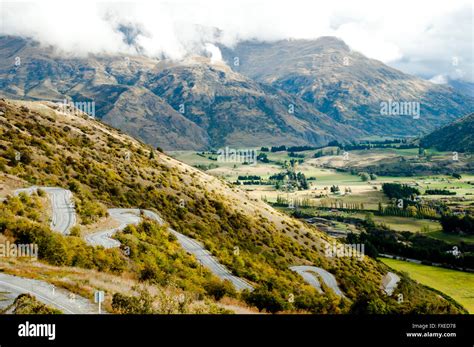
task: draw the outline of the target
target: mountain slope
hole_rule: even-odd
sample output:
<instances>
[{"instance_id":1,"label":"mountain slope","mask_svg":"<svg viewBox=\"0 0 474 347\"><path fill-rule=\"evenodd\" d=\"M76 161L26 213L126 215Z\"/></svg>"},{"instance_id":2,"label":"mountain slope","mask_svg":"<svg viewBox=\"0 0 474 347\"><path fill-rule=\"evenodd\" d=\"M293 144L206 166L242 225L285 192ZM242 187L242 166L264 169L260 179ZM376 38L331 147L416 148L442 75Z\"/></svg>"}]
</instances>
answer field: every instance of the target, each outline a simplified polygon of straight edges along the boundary
<instances>
[{"instance_id":1,"label":"mountain slope","mask_svg":"<svg viewBox=\"0 0 474 347\"><path fill-rule=\"evenodd\" d=\"M425 148L431 148L433 147L441 151L470 152L474 152L474 113L461 118L454 122L432 132L421 139L421 145Z\"/></svg>"},{"instance_id":2,"label":"mountain slope","mask_svg":"<svg viewBox=\"0 0 474 347\"><path fill-rule=\"evenodd\" d=\"M211 145L216 148L228 144L240 146L258 146L286 144L313 144L322 145L333 139L343 140L361 133L357 129L338 125L329 117L314 110L310 105L298 98L270 87L256 83L252 80L232 71L227 65L218 63L210 65L208 58L193 58L178 64L170 65L149 78L146 84L147 88L167 101L173 108L178 109L182 105L186 117L206 130L212 140Z\"/></svg>"},{"instance_id":3,"label":"mountain slope","mask_svg":"<svg viewBox=\"0 0 474 347\"><path fill-rule=\"evenodd\" d=\"M272 42L245 41L238 44L232 49L221 47L225 59L234 70L261 82L268 83L275 87L295 95L312 104L315 108L342 123L351 125L369 134L384 135L413 135L432 130L436 127L449 122L462 115L472 112L474 108L474 99L468 96L462 95L448 87L433 84L429 82L403 73L376 60L370 59L357 52L353 51L342 41L333 37L322 37L316 40L288 40ZM381 103L391 101L399 102L420 102L420 117L414 119L412 115L381 115ZM232 64L237 56L239 65Z\"/></svg>"},{"instance_id":4,"label":"mountain slope","mask_svg":"<svg viewBox=\"0 0 474 347\"><path fill-rule=\"evenodd\" d=\"M448 80L447 84L460 93L472 97L474 97L474 83L472 82L464 81L460 80L448 79Z\"/></svg>"},{"instance_id":5,"label":"mountain slope","mask_svg":"<svg viewBox=\"0 0 474 347\"><path fill-rule=\"evenodd\" d=\"M94 102L96 116L105 120L154 146L161 146L165 148L177 148L200 149L208 147L208 140L205 132L173 109L159 97L142 88L132 86L146 73L153 70L158 61L141 57L98 57L92 56L80 58L67 56L58 52L52 47L44 47L35 42L15 37L2 36L0 40L0 90L3 95L16 98L50 100L61 102L66 99L76 102Z\"/></svg>"},{"instance_id":6,"label":"mountain slope","mask_svg":"<svg viewBox=\"0 0 474 347\"><path fill-rule=\"evenodd\" d=\"M339 124L329 117L317 111L302 99L273 88L259 84L231 70L223 64L212 64L208 58L195 57L179 63L140 56L101 56L69 57L51 47L44 47L32 41L14 37L2 36L0 43L0 96L33 100L39 99L61 101L66 98L76 102L86 101L95 103L96 116L108 123L143 140L149 144L167 149L206 149L210 147L241 146L301 145L305 144L322 145L332 140L343 142L364 132L360 130Z\"/></svg>"},{"instance_id":7,"label":"mountain slope","mask_svg":"<svg viewBox=\"0 0 474 347\"><path fill-rule=\"evenodd\" d=\"M161 98L144 88L136 87L129 87L125 92L121 93L111 108L102 118L103 121L117 128L154 146L161 146L167 149L176 146L182 148L198 150L209 146L209 138L205 130L197 126L191 121L175 110Z\"/></svg>"},{"instance_id":8,"label":"mountain slope","mask_svg":"<svg viewBox=\"0 0 474 347\"><path fill-rule=\"evenodd\" d=\"M106 125L84 115L61 111L54 103L0 100L0 170L6 174L25 180L31 185L61 186L72 190L80 203L77 210L81 217L88 212L89 201L100 201L108 207L139 208L154 210L176 230L200 241L216 258L236 275L250 281L256 290L242 295L242 300L272 312L284 310L320 313L333 313L348 312L352 304L366 307L374 312L462 312L459 308L443 298L403 276L398 289L406 299L401 306L394 297L387 297L380 288L383 278L388 270L384 265L368 257L361 260L349 258L325 257L324 245L332 239L312 227L276 211L263 202L250 199L246 193L233 186L177 161ZM303 278L288 268L294 265L307 265L320 267L333 275L346 298L339 298L326 289L322 295L304 282ZM138 269L146 268L144 280L164 281L159 272L164 260L154 260L146 251L133 253L144 263L138 265ZM156 242L154 234L162 231L144 225L131 233L136 249L145 249ZM294 294L295 302L287 301L290 294ZM141 272L134 272L129 275L137 278ZM150 271L145 267L155 261Z\"/></svg>"}]
</instances>

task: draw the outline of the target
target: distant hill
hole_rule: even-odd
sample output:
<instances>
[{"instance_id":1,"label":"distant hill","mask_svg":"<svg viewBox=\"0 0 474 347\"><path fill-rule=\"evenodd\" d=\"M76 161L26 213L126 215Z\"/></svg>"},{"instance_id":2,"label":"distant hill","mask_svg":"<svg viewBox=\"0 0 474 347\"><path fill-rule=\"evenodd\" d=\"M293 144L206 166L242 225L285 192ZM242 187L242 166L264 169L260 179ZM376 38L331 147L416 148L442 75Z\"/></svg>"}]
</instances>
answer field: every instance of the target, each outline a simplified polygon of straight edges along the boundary
<instances>
[{"instance_id":1,"label":"distant hill","mask_svg":"<svg viewBox=\"0 0 474 347\"><path fill-rule=\"evenodd\" d=\"M474 152L474 113L472 113L460 119L429 134L421 139L421 145L425 148L435 148L441 151L472 152Z\"/></svg>"},{"instance_id":2,"label":"distant hill","mask_svg":"<svg viewBox=\"0 0 474 347\"><path fill-rule=\"evenodd\" d=\"M289 94L279 89L260 83L233 71L226 65L222 63L209 64L209 58L196 58L165 67L155 74L148 77L144 85L147 89L167 102L174 109L179 109L180 105L184 108L184 115L208 134L210 145L215 148L227 144L238 146L272 146L284 144L303 145L308 143L322 145L336 138L344 142L355 136L363 134L363 132L350 126L340 124L317 110L297 96Z\"/></svg>"}]
</instances>

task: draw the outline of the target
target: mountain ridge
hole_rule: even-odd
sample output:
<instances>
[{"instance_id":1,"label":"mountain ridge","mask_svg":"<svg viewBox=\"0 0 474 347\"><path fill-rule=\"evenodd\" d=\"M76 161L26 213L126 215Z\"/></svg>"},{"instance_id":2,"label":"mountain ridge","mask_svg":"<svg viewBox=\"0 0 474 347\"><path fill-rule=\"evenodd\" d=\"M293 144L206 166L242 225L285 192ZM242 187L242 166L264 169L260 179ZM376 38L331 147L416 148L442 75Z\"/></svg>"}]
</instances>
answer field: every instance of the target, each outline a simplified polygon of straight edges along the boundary
<instances>
[{"instance_id":1,"label":"mountain ridge","mask_svg":"<svg viewBox=\"0 0 474 347\"><path fill-rule=\"evenodd\" d=\"M444 86L439 86L403 73L354 51L341 40L333 37L325 37L315 40L291 40L271 42L241 42L231 49L221 46L224 59L229 65L205 57L191 56L179 62L139 56L90 55L86 57L76 57L57 52L54 47L44 47L35 41L3 35L0 39L0 88L2 96L19 99L60 101L65 100L95 102L98 117L156 147L167 149L183 149L200 150L231 146L253 147L279 145L324 145L330 141L349 142L361 137L374 135L410 136L428 132L474 109L474 99L462 95ZM412 115L381 115L381 102L419 102L419 118ZM238 65L233 64L235 55L240 59Z\"/></svg>"},{"instance_id":2,"label":"mountain ridge","mask_svg":"<svg viewBox=\"0 0 474 347\"><path fill-rule=\"evenodd\" d=\"M446 86L437 85L425 80L403 73L376 60L370 59L351 49L342 40L332 37L322 37L315 40L282 40L273 42L241 41L232 48L221 46L223 57L236 71L262 82L270 84L291 94L297 95L315 107L319 111L328 115L339 122L350 125L374 135L417 135L421 132L427 132L441 125L446 124L460 116L471 112L474 108L474 99L463 95ZM414 118L410 115L390 116L382 115L380 104L390 100L401 102L419 102L421 110L419 116ZM232 64L236 56L239 58L239 65Z\"/></svg>"},{"instance_id":3,"label":"mountain ridge","mask_svg":"<svg viewBox=\"0 0 474 347\"><path fill-rule=\"evenodd\" d=\"M50 47L45 48L32 41L14 37L1 37L0 56L5 57L0 65L0 85L2 93L6 97L36 100L42 99L56 101L67 98L76 101L87 101L96 103L97 116L152 145L168 149L206 149L211 147L276 145L282 143L323 145L331 140L345 141L348 137L363 134L360 130L334 122L331 118L315 110L300 99L274 88L264 86L232 70L222 63L212 64L208 57L190 57L180 63L138 56L90 56L86 58L69 57L63 58ZM15 66L16 56L20 57L19 64ZM290 112L289 108L294 106L297 112Z\"/></svg>"}]
</instances>

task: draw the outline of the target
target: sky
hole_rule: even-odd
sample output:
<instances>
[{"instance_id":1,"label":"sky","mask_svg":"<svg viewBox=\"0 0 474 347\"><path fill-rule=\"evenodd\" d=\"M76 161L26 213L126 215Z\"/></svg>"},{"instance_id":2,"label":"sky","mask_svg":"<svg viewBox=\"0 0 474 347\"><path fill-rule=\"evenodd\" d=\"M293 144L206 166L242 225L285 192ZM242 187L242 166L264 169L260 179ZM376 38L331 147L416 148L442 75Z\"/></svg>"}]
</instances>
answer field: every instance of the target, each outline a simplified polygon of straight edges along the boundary
<instances>
[{"instance_id":1,"label":"sky","mask_svg":"<svg viewBox=\"0 0 474 347\"><path fill-rule=\"evenodd\" d=\"M62 51L79 55L91 53L119 53L134 54L136 49L125 43L119 28L125 26L132 28L138 33L135 39L143 54L179 60L190 54L200 54L207 51L216 60L220 59L220 53L213 43L217 42L231 46L242 40L253 39L268 41L283 39L311 39L329 35L341 38L353 49L405 72L417 75L437 83L446 83L448 79L458 79L474 83L473 0L302 0L198 0L146 1L124 2L83 0L59 1L38 0L29 2L0 0L0 34L29 36L44 44L53 45Z\"/></svg>"}]
</instances>

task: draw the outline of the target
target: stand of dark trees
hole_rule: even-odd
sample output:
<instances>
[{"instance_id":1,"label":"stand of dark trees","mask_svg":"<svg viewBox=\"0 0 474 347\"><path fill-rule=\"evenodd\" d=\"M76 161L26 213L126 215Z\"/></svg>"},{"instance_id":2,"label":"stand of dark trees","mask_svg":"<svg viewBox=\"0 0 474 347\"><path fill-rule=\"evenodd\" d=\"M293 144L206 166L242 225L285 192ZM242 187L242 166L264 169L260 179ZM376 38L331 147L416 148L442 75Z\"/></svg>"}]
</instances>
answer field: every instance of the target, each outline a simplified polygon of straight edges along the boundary
<instances>
[{"instance_id":1,"label":"stand of dark trees","mask_svg":"<svg viewBox=\"0 0 474 347\"><path fill-rule=\"evenodd\" d=\"M412 200L414 196L420 194L419 190L413 187L396 183L385 183L382 185L382 189L385 194L388 197L392 199L394 198L397 199L409 199L410 197Z\"/></svg>"},{"instance_id":2,"label":"stand of dark trees","mask_svg":"<svg viewBox=\"0 0 474 347\"><path fill-rule=\"evenodd\" d=\"M463 233L467 234L474 235L474 217L470 215L443 215L440 220L442 227L444 232L458 234Z\"/></svg>"},{"instance_id":3,"label":"stand of dark trees","mask_svg":"<svg viewBox=\"0 0 474 347\"><path fill-rule=\"evenodd\" d=\"M364 231L359 234L349 233L345 242L349 244L361 243L365 245L365 254L376 259L380 253L395 255L420 260L426 263L441 263L448 267L453 267L467 269L474 269L474 245L461 242L456 245L460 253L456 256L449 252L454 250L453 245L441 240L434 239L425 235L409 232L401 232L395 231L386 226L381 225L377 225L370 221L362 220L359 218L343 216L326 216L325 219L334 220L345 223L349 223ZM293 217L303 219L314 217L314 213L306 213L303 211L297 210L292 213Z\"/></svg>"},{"instance_id":4,"label":"stand of dark trees","mask_svg":"<svg viewBox=\"0 0 474 347\"><path fill-rule=\"evenodd\" d=\"M264 163L268 163L271 161L268 158L267 154L263 153L259 153L257 157L257 160Z\"/></svg>"},{"instance_id":5,"label":"stand of dark trees","mask_svg":"<svg viewBox=\"0 0 474 347\"><path fill-rule=\"evenodd\" d=\"M288 153L288 156L294 158L305 158L305 155L303 154L298 154L292 151Z\"/></svg>"},{"instance_id":6,"label":"stand of dark trees","mask_svg":"<svg viewBox=\"0 0 474 347\"><path fill-rule=\"evenodd\" d=\"M290 146L288 147L284 145L280 145L282 146L272 146L270 149L271 152L287 151L290 152L299 152L304 151L317 149L317 147L309 146L305 145L301 146ZM263 147L262 146L261 151L265 152L269 151L268 147Z\"/></svg>"},{"instance_id":7,"label":"stand of dark trees","mask_svg":"<svg viewBox=\"0 0 474 347\"><path fill-rule=\"evenodd\" d=\"M426 195L456 195L456 192L454 192L444 189L427 189L425 192Z\"/></svg>"},{"instance_id":8,"label":"stand of dark trees","mask_svg":"<svg viewBox=\"0 0 474 347\"><path fill-rule=\"evenodd\" d=\"M238 178L238 180L260 180L261 178L261 176L253 175L249 175L245 176L239 175Z\"/></svg>"},{"instance_id":9,"label":"stand of dark trees","mask_svg":"<svg viewBox=\"0 0 474 347\"><path fill-rule=\"evenodd\" d=\"M299 190L304 190L309 188L309 183L308 185L307 180L304 174L300 172L297 173L293 171L289 170L286 170L288 171L278 173L270 176L269 179L270 180L281 182L287 177L289 183ZM280 184L278 184L279 188Z\"/></svg>"}]
</instances>

